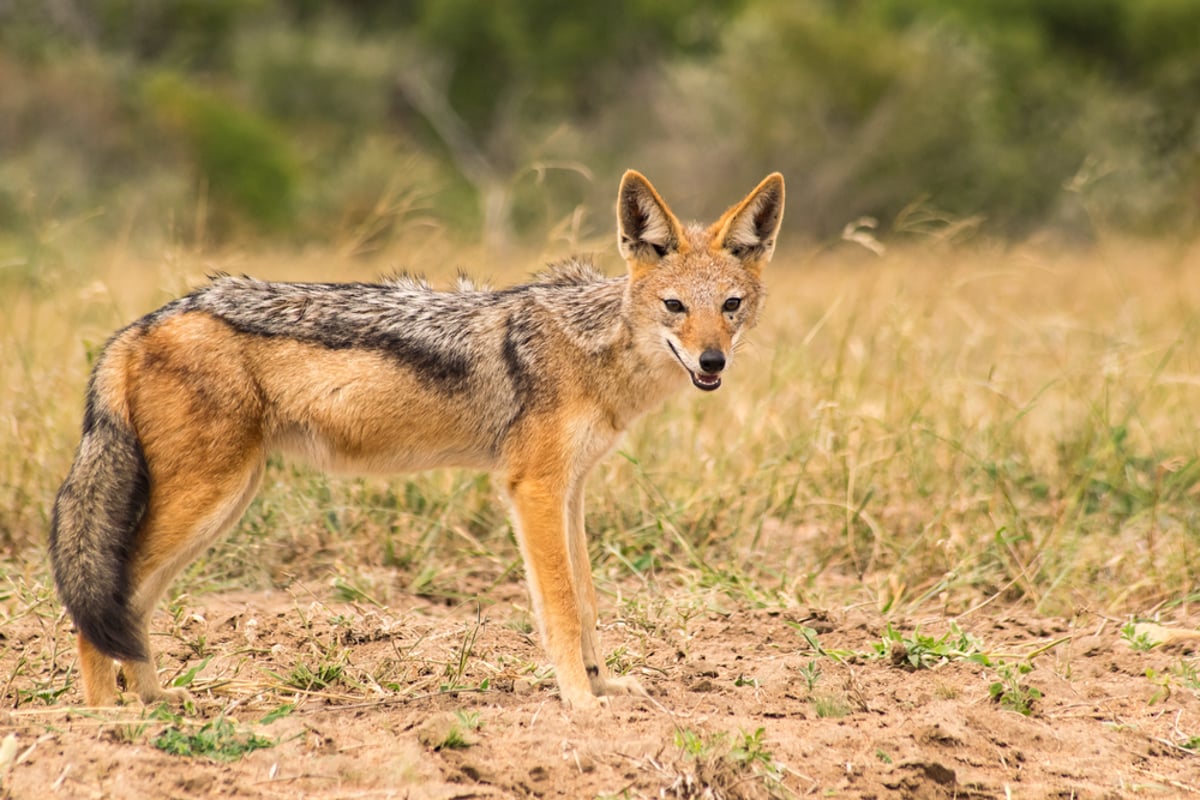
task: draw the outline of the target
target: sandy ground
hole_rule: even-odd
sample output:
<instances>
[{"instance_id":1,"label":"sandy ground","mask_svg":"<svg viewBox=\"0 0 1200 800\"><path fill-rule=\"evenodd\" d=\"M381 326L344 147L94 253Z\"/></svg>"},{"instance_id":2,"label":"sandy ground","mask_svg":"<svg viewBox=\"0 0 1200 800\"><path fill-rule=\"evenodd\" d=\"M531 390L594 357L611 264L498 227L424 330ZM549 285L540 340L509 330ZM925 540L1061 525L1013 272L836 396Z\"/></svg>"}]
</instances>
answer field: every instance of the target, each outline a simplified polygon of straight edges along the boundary
<instances>
[{"instance_id":1,"label":"sandy ground","mask_svg":"<svg viewBox=\"0 0 1200 800\"><path fill-rule=\"evenodd\" d=\"M386 607L314 599L315 593L291 591L202 597L156 617L163 679L173 680L204 664L189 680L196 707L181 717L150 713L138 704L97 712L81 711L79 690L65 678L75 659L69 626L47 609L15 616L0 632L0 675L8 677L0 719L0 797L81 798L375 798L603 797L706 798L817 796L941 798L1186 796L1200 793L1200 688L1192 640L1139 649L1120 622L1081 612L1074 620L1037 618L1019 610L986 607L957 621L964 640L941 618L890 620L901 642L928 636L929 651L882 645L889 637L884 619L861 609L756 609L716 596L684 604L608 603L604 640L617 666L639 676L652 698L619 700L601 714L571 714L561 706L529 627L519 585L500 587L501 601L482 609L404 597ZM231 760L172 754L159 747L205 727L236 746ZM1193 631L1200 620L1180 611L1159 620L1167 631ZM266 746L238 756L235 749L252 735ZM297 691L307 674L325 680Z\"/></svg>"}]
</instances>

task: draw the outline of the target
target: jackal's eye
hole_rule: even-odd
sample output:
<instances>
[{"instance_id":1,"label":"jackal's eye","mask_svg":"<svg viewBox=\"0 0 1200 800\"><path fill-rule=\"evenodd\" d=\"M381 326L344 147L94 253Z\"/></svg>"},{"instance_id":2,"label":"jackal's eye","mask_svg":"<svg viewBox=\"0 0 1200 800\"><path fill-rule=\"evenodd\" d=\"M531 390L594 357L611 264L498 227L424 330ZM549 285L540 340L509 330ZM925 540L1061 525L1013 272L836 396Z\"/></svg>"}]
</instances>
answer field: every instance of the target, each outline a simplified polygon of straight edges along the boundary
<instances>
[{"instance_id":1,"label":"jackal's eye","mask_svg":"<svg viewBox=\"0 0 1200 800\"><path fill-rule=\"evenodd\" d=\"M741 303L741 298L735 297L727 298L723 305L723 311L731 313L737 311Z\"/></svg>"},{"instance_id":2,"label":"jackal's eye","mask_svg":"<svg viewBox=\"0 0 1200 800\"><path fill-rule=\"evenodd\" d=\"M681 313L685 311L685 307L680 300L672 298L667 298L663 300L664 307L669 311L673 313Z\"/></svg>"}]
</instances>

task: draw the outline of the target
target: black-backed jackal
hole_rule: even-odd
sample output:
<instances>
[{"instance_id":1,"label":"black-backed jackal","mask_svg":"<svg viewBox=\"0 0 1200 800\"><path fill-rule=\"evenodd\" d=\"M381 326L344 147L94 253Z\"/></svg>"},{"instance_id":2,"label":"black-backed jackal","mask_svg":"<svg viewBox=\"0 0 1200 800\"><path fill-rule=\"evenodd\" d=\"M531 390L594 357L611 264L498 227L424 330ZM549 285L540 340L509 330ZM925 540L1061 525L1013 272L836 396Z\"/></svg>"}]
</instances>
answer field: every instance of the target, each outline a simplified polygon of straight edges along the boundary
<instances>
[{"instance_id":1,"label":"black-backed jackal","mask_svg":"<svg viewBox=\"0 0 1200 800\"><path fill-rule=\"evenodd\" d=\"M597 636L596 602L584 529L584 478L634 419L689 382L701 390L717 389L743 332L755 324L765 295L759 274L772 255L784 207L784 179L774 173L710 227L681 224L644 176L630 170L621 181L617 209L620 252L628 263L628 276L608 279L580 260L562 263L525 285L494 291L436 292L408 278L381 284L272 283L224 276L116 332L97 361L89 382L81 443L54 507L50 547L57 587L76 624L84 698L90 706L117 701L116 661L123 662L128 687L147 703L184 694L159 686L148 634L152 611L173 577L237 521L260 485L268 453L282 450L334 471L387 472L454 466L493 470L501 479L511 506L540 633L565 703L576 708L594 707L607 695L644 692L634 679L609 676Z\"/></svg>"}]
</instances>

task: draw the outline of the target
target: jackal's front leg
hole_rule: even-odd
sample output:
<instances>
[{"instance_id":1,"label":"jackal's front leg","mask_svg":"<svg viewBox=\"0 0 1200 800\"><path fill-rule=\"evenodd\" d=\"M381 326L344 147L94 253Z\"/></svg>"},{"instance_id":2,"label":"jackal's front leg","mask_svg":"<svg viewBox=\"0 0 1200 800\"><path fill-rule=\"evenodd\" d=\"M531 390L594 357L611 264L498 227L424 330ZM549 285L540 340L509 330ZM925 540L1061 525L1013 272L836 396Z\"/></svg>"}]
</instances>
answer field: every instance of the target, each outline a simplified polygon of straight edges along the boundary
<instances>
[{"instance_id":1,"label":"jackal's front leg","mask_svg":"<svg viewBox=\"0 0 1200 800\"><path fill-rule=\"evenodd\" d=\"M603 696L612 695L647 695L646 691L633 676L612 677L607 669L597 627L597 604L586 535L584 505L584 478L580 476L569 494L568 523L568 545L581 621L581 642L584 665L594 694Z\"/></svg>"},{"instance_id":2,"label":"jackal's front leg","mask_svg":"<svg viewBox=\"0 0 1200 800\"><path fill-rule=\"evenodd\" d=\"M585 666L583 650L583 622L567 539L568 489L564 481L554 476L528 477L510 477L509 491L535 612L545 649L554 666L561 696L565 704L574 708L592 708L599 705Z\"/></svg>"}]
</instances>

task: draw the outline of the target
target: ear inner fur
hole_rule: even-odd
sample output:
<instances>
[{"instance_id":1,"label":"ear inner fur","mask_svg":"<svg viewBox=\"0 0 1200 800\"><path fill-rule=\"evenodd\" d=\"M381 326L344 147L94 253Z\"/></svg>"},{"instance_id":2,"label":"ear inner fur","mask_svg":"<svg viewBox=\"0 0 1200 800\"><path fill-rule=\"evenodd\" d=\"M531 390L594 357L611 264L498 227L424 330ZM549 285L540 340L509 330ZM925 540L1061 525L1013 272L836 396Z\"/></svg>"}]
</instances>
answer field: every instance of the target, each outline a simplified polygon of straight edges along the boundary
<instances>
[{"instance_id":1,"label":"ear inner fur","mask_svg":"<svg viewBox=\"0 0 1200 800\"><path fill-rule=\"evenodd\" d=\"M669 254L686 248L681 224L648 180L638 172L629 169L624 175L620 187L617 207L619 248L623 257L631 263L653 266Z\"/></svg>"},{"instance_id":2,"label":"ear inner fur","mask_svg":"<svg viewBox=\"0 0 1200 800\"><path fill-rule=\"evenodd\" d=\"M713 237L714 245L721 248L742 259L749 266L760 265L770 260L783 216L785 192L783 178L779 173L773 173L763 180L746 198L726 212L714 227L716 233Z\"/></svg>"}]
</instances>

